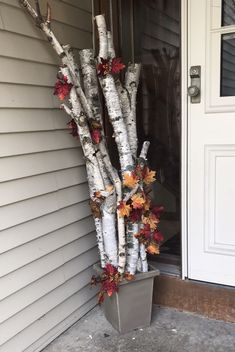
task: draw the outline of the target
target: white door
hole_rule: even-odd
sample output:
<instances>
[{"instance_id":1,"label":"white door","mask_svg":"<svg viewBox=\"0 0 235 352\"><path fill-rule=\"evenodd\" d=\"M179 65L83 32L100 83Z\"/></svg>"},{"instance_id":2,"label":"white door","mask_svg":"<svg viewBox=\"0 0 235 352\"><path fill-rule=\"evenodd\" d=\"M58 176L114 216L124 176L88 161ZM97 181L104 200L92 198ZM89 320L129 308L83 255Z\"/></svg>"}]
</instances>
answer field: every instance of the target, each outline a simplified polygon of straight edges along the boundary
<instances>
[{"instance_id":1,"label":"white door","mask_svg":"<svg viewBox=\"0 0 235 352\"><path fill-rule=\"evenodd\" d=\"M235 0L188 0L188 57L189 71L191 66L201 66L201 103L192 103L188 98L188 249L188 276L192 279L235 286Z\"/></svg>"}]
</instances>

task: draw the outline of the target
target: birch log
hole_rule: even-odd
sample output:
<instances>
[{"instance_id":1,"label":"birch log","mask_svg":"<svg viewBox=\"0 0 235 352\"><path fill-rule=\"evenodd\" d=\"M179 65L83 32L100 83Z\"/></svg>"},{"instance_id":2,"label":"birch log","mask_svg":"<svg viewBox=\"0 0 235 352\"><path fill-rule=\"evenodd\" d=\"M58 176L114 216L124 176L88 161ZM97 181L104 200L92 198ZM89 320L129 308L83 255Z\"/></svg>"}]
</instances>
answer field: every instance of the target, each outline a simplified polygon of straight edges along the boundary
<instances>
[{"instance_id":1,"label":"birch log","mask_svg":"<svg viewBox=\"0 0 235 352\"><path fill-rule=\"evenodd\" d=\"M138 145L137 131L136 124L136 107L137 89L138 89L140 74L141 66L142 65L134 63L136 64L129 64L127 70L125 80L125 87L127 90L129 94L130 102L130 112L126 114L126 126L132 154L135 158L136 157Z\"/></svg>"}]
</instances>

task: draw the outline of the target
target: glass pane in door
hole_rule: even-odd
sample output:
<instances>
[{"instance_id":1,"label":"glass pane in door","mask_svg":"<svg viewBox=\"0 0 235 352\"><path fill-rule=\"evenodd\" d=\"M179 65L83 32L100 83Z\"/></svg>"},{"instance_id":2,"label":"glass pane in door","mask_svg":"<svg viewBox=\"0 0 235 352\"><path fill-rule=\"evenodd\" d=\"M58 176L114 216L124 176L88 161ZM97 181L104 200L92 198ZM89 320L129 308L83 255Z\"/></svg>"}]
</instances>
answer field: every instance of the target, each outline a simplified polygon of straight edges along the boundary
<instances>
[{"instance_id":1,"label":"glass pane in door","mask_svg":"<svg viewBox=\"0 0 235 352\"><path fill-rule=\"evenodd\" d=\"M153 188L153 200L156 204L164 206L165 210L160 226L165 238L161 251L163 253L179 255L180 251L180 164L181 118L180 67L180 0L133 0L134 10L134 23L135 61L142 63L141 80L138 97L137 119L139 141L149 140L151 143L148 158L151 169L157 170L157 180Z\"/></svg>"},{"instance_id":2,"label":"glass pane in door","mask_svg":"<svg viewBox=\"0 0 235 352\"><path fill-rule=\"evenodd\" d=\"M235 96L235 33L231 33L229 34L225 34L221 36L221 80L220 95L223 96Z\"/></svg>"},{"instance_id":3,"label":"glass pane in door","mask_svg":"<svg viewBox=\"0 0 235 352\"><path fill-rule=\"evenodd\" d=\"M222 0L222 26L234 25L235 23L235 0Z\"/></svg>"}]
</instances>

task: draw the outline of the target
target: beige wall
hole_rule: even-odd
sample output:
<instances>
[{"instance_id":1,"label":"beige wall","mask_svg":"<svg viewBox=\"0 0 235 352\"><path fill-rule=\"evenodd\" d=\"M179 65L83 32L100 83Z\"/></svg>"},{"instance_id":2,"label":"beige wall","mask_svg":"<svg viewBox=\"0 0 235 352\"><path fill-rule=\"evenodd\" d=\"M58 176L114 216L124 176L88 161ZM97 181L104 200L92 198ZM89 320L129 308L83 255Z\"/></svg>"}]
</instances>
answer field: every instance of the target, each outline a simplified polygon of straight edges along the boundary
<instances>
[{"instance_id":1,"label":"beige wall","mask_svg":"<svg viewBox=\"0 0 235 352\"><path fill-rule=\"evenodd\" d=\"M88 193L84 163L78 141L70 136L66 127L67 117L58 108L58 101L52 94L57 71L58 60L49 44L18 4L18 0L0 0L0 157L0 339L0 352L38 351L96 304L95 290L90 290L89 283L92 272L92 265L97 259L96 243L93 223L88 205ZM70 42L75 48L92 47L91 25L91 0L50 0L54 20L53 27L63 43Z\"/></svg>"}]
</instances>

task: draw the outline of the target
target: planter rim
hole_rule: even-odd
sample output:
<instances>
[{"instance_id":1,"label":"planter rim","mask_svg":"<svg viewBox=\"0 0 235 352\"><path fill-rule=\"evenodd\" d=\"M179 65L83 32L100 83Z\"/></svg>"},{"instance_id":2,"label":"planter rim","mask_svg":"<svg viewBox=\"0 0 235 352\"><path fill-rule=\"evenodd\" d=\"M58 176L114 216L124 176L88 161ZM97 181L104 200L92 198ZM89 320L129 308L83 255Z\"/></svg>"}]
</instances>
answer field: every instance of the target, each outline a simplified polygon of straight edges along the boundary
<instances>
[{"instance_id":1,"label":"planter rim","mask_svg":"<svg viewBox=\"0 0 235 352\"><path fill-rule=\"evenodd\" d=\"M119 286L127 284L131 282L135 282L137 281L146 279L161 275L159 269L154 268L151 264L148 264L148 265L150 269L148 272L137 272L135 275L135 276L134 280L130 281L123 279L119 284ZM102 274L103 271L100 265L100 264L97 263L93 265L93 269L99 274Z\"/></svg>"}]
</instances>

